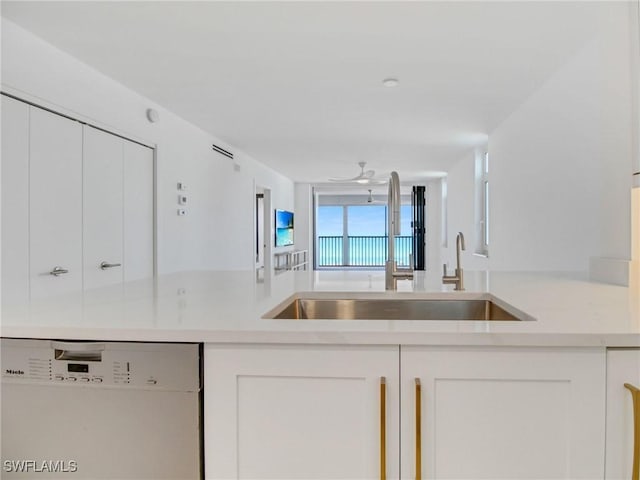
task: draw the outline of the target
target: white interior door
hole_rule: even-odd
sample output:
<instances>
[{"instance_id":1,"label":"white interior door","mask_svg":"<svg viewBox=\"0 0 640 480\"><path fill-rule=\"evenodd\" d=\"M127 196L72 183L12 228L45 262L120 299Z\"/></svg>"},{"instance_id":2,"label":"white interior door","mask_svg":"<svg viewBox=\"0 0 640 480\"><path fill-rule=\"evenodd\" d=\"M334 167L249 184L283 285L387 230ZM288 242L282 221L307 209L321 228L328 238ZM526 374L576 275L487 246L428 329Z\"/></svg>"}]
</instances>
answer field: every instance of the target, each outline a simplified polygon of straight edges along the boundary
<instances>
[{"instance_id":1,"label":"white interior door","mask_svg":"<svg viewBox=\"0 0 640 480\"><path fill-rule=\"evenodd\" d=\"M82 289L82 127L79 123L35 107L30 107L30 187L29 191L30 205L30 260L31 300ZM58 275L50 274L58 266Z\"/></svg>"},{"instance_id":2,"label":"white interior door","mask_svg":"<svg viewBox=\"0 0 640 480\"><path fill-rule=\"evenodd\" d=\"M263 258L263 262L265 274L265 278L273 276L274 272L273 265L273 248L275 231L273 210L272 209L272 196L271 189L265 188L263 192L263 239L264 243Z\"/></svg>"},{"instance_id":3,"label":"white interior door","mask_svg":"<svg viewBox=\"0 0 640 480\"><path fill-rule=\"evenodd\" d=\"M83 243L84 288L88 289L123 282L123 140L119 137L101 131L85 125L84 129L83 146Z\"/></svg>"},{"instance_id":4,"label":"white interior door","mask_svg":"<svg viewBox=\"0 0 640 480\"><path fill-rule=\"evenodd\" d=\"M124 141L124 266L124 280L129 281L153 277L154 271L154 151L150 148L128 141Z\"/></svg>"},{"instance_id":5,"label":"white interior door","mask_svg":"<svg viewBox=\"0 0 640 480\"><path fill-rule=\"evenodd\" d=\"M265 246L264 225L264 194L260 191L256 193L256 202L255 206L256 216L256 269L260 269L264 268L264 250Z\"/></svg>"},{"instance_id":6,"label":"white interior door","mask_svg":"<svg viewBox=\"0 0 640 480\"><path fill-rule=\"evenodd\" d=\"M2 237L1 241L2 253L2 305L26 305L29 299L29 105L2 95L1 109L2 113L2 192L1 205Z\"/></svg>"}]
</instances>

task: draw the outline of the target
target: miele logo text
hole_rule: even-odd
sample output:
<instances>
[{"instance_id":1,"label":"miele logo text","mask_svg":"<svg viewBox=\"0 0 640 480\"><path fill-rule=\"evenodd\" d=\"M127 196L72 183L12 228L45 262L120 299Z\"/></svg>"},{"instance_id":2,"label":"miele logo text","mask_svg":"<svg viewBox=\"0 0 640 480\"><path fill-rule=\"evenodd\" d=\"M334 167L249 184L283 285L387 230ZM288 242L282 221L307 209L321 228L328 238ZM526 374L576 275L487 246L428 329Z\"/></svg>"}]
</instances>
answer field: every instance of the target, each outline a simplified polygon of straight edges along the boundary
<instances>
[{"instance_id":1,"label":"miele logo text","mask_svg":"<svg viewBox=\"0 0 640 480\"><path fill-rule=\"evenodd\" d=\"M13 375L24 375L24 371L20 370L6 369L5 372L6 374Z\"/></svg>"}]
</instances>

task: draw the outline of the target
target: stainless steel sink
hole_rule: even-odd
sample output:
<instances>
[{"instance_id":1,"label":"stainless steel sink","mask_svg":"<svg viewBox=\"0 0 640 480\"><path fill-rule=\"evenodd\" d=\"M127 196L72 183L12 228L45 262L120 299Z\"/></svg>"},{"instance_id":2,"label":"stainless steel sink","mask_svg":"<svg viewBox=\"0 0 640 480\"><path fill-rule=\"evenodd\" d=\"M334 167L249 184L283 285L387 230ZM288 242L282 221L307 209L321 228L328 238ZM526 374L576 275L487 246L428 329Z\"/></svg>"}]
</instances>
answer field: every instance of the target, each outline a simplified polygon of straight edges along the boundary
<instances>
[{"instance_id":1,"label":"stainless steel sink","mask_svg":"<svg viewBox=\"0 0 640 480\"><path fill-rule=\"evenodd\" d=\"M296 298L266 314L264 318L279 319L313 320L317 319L346 320L455 320L490 321L516 321L529 320L528 315L517 313L511 313L489 299L398 299L360 298L354 299Z\"/></svg>"}]
</instances>

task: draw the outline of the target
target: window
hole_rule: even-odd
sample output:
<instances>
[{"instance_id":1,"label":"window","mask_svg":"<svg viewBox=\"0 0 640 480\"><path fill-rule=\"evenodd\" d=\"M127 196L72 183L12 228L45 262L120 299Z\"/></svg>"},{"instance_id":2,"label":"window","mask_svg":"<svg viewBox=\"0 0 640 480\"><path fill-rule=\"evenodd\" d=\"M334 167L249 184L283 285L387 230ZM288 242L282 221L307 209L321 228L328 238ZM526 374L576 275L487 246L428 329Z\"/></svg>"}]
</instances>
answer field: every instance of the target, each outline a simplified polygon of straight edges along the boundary
<instances>
[{"instance_id":1,"label":"window","mask_svg":"<svg viewBox=\"0 0 640 480\"><path fill-rule=\"evenodd\" d=\"M349 259L345 262L345 266L371 266L382 265L386 259L386 205L349 205L345 207L348 227L347 250Z\"/></svg>"},{"instance_id":2,"label":"window","mask_svg":"<svg viewBox=\"0 0 640 480\"><path fill-rule=\"evenodd\" d=\"M388 239L387 234L387 206L378 200L369 204L367 195L319 195L315 226L315 268L349 268L354 267L383 268L387 258ZM395 258L399 265L408 266L413 247L412 220L412 209L409 196L405 196L401 202L401 234L395 238Z\"/></svg>"},{"instance_id":3,"label":"window","mask_svg":"<svg viewBox=\"0 0 640 480\"><path fill-rule=\"evenodd\" d=\"M489 205L490 186L489 185L489 153L485 151L480 155L476 157L476 222L477 238L476 253L481 255L488 256L490 237L489 222L490 218Z\"/></svg>"},{"instance_id":4,"label":"window","mask_svg":"<svg viewBox=\"0 0 640 480\"><path fill-rule=\"evenodd\" d=\"M321 206L317 209L316 226L316 233L319 240L317 249L318 253L317 264L325 266L338 266L343 265L344 250L343 245L344 219L343 206Z\"/></svg>"}]
</instances>

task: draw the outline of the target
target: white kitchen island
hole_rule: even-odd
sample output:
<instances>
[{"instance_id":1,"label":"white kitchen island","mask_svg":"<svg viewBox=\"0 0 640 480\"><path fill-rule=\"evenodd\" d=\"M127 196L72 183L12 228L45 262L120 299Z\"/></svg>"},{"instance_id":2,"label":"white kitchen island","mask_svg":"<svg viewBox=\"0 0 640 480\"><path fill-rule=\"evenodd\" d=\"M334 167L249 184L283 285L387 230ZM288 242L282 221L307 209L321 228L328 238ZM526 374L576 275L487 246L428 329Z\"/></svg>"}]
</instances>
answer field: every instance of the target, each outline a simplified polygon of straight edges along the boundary
<instances>
[{"instance_id":1,"label":"white kitchen island","mask_svg":"<svg viewBox=\"0 0 640 480\"><path fill-rule=\"evenodd\" d=\"M417 271L414 281L399 281L398 291L384 291L384 271L307 271L287 272L257 284L254 272L221 272L203 271L170 274L150 279L39 300L28 305L2 305L2 337L89 339L128 341L186 341L221 343L247 342L258 343L377 344L536 346L632 347L640 345L640 293L625 287L591 282L572 274L484 272L466 272L466 291L453 293L451 286L441 286L439 275L429 276ZM522 322L363 320L344 321L326 320L300 321L263 319L263 315L296 292L312 292L316 295L356 297L361 294L392 298L475 298L487 292L536 320Z\"/></svg>"},{"instance_id":2,"label":"white kitchen island","mask_svg":"<svg viewBox=\"0 0 640 480\"><path fill-rule=\"evenodd\" d=\"M633 452L631 398L619 381L606 383L609 377L640 385L640 295L628 288L589 282L574 275L527 273L467 273L466 292L452 292L440 285L439 277L418 273L413 281L400 282L398 292L384 292L384 272L298 272L283 273L258 284L252 272L187 272L87 292L44 300L25 306L3 306L2 337L137 341L179 341L204 343L205 478L312 478L321 479L390 478L443 478L630 478ZM476 298L487 293L536 320L518 322L387 320L268 320L261 316L297 292L311 292L315 296L410 298ZM625 357L626 361L606 362L612 352Z\"/></svg>"}]
</instances>

